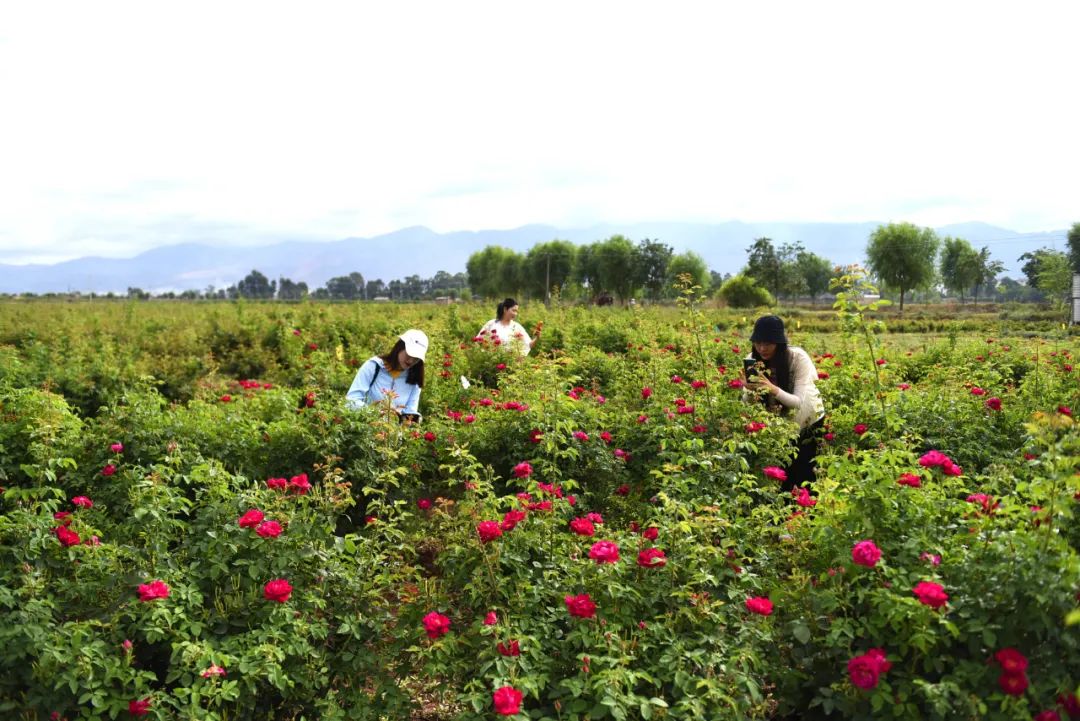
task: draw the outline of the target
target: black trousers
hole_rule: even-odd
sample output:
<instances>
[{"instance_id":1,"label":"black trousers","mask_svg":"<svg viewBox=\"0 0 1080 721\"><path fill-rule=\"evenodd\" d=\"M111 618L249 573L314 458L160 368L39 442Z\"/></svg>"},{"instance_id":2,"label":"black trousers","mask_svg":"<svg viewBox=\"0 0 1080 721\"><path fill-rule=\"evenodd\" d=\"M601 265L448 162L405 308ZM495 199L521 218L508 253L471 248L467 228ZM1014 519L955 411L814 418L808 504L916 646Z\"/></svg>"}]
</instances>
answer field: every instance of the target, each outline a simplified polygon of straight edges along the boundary
<instances>
[{"instance_id":1,"label":"black trousers","mask_svg":"<svg viewBox=\"0 0 1080 721\"><path fill-rule=\"evenodd\" d=\"M825 420L824 416L810 426L803 430L795 441L797 448L797 455L785 468L787 478L782 484L782 489L788 492L801 486L805 483L813 484L816 480L816 458Z\"/></svg>"}]
</instances>

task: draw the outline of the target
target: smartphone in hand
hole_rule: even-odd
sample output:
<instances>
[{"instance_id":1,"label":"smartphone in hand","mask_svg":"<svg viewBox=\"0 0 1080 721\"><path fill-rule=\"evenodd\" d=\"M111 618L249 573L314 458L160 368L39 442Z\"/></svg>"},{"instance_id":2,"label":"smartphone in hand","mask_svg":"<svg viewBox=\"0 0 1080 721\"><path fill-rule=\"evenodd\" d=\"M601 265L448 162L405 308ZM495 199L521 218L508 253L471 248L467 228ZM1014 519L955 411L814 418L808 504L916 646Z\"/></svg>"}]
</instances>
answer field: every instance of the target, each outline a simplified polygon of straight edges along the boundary
<instances>
[{"instance_id":1,"label":"smartphone in hand","mask_svg":"<svg viewBox=\"0 0 1080 721\"><path fill-rule=\"evenodd\" d=\"M759 373L759 363L761 362L751 358L744 358L743 362L744 366L744 374L747 380L754 378Z\"/></svg>"}]
</instances>

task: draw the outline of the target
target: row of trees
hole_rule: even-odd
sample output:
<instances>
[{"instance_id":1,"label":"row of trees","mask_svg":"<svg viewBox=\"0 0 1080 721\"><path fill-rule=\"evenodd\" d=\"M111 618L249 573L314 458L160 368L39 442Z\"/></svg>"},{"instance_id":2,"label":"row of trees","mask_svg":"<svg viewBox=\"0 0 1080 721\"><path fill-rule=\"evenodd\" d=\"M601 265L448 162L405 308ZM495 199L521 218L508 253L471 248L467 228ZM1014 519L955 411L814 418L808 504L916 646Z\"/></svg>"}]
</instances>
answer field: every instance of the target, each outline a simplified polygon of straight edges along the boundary
<instances>
[{"instance_id":1,"label":"row of trees","mask_svg":"<svg viewBox=\"0 0 1080 721\"><path fill-rule=\"evenodd\" d=\"M547 298L554 287L567 296L595 297L607 292L624 301L636 295L653 300L672 297L674 279L681 274L689 274L697 285L708 288L713 281L704 259L692 252L676 254L670 246L656 240L645 239L636 244L620 234L580 247L567 240L554 240L537 244L523 254L504 247L490 246L470 255L466 265L469 287L475 295L492 298L523 293L526 297Z\"/></svg>"},{"instance_id":2,"label":"row of trees","mask_svg":"<svg viewBox=\"0 0 1080 721\"><path fill-rule=\"evenodd\" d=\"M995 287L997 277L1005 267L1000 261L992 259L987 246L977 250L965 239L948 237L941 238L931 229L917 227L909 222L879 226L870 237L866 252L868 266L885 288L898 292L901 312L907 292L939 285L960 296L962 303L969 290L976 302L981 288ZM1069 293L1072 272L1080 273L1080 223L1075 223L1067 235L1068 252L1045 248L1024 254L1017 260L1025 262L1021 270L1027 279L1027 288L1037 290L1050 300L1061 300ZM1004 290L1015 290L1019 283L1010 279L1003 279Z\"/></svg>"}]
</instances>

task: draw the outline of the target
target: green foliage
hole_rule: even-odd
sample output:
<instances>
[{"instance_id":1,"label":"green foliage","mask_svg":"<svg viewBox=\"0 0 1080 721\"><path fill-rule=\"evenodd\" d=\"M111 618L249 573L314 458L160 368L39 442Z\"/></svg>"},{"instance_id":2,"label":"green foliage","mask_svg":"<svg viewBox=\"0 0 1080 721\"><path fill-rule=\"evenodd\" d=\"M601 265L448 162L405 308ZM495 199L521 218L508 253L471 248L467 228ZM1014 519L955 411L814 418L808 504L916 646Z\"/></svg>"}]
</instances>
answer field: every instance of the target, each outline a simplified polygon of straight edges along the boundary
<instances>
[{"instance_id":1,"label":"green foliage","mask_svg":"<svg viewBox=\"0 0 1080 721\"><path fill-rule=\"evenodd\" d=\"M734 308L749 308L775 305L775 300L767 289L757 285L757 281L752 277L740 274L732 277L719 288L717 295L728 305Z\"/></svg>"},{"instance_id":2,"label":"green foliage","mask_svg":"<svg viewBox=\"0 0 1080 721\"><path fill-rule=\"evenodd\" d=\"M869 268L888 287L896 289L900 296L900 309L902 313L904 303L904 296L907 291L929 285L934 279L935 260L940 241L932 229L918 227L910 223L893 223L878 227L870 236L866 251Z\"/></svg>"}]
</instances>

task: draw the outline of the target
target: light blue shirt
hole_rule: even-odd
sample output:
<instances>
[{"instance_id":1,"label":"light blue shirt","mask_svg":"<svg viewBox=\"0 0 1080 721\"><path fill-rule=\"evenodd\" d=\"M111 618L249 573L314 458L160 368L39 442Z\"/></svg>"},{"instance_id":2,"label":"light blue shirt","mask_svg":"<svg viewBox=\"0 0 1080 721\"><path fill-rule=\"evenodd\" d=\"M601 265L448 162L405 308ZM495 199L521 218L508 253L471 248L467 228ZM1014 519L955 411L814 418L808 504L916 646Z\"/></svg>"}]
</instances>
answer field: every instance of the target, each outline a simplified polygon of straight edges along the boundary
<instances>
[{"instance_id":1,"label":"light blue shirt","mask_svg":"<svg viewBox=\"0 0 1080 721\"><path fill-rule=\"evenodd\" d=\"M361 366L346 395L346 406L355 409L383 401L392 394L391 406L401 414L419 414L418 406L421 392L421 387L406 382L408 370L402 370L395 379L380 357L374 356Z\"/></svg>"}]
</instances>

